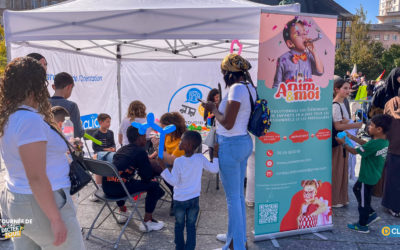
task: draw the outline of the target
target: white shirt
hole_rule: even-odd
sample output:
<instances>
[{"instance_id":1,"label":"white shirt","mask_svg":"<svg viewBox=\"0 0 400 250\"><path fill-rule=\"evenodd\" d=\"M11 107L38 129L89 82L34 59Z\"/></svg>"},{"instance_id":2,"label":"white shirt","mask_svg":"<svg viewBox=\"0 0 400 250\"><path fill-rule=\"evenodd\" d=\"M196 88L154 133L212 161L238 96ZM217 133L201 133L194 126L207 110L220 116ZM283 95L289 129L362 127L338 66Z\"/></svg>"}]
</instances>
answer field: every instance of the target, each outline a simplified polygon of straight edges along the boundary
<instances>
[{"instance_id":1,"label":"white shirt","mask_svg":"<svg viewBox=\"0 0 400 250\"><path fill-rule=\"evenodd\" d=\"M176 159L175 159L172 170L172 174L167 168L160 174L170 185L174 186L174 192L173 199L179 201L184 201L195 198L200 196L201 188L202 170L205 169L210 172L217 173L219 166L218 162L218 158L214 158L212 163L207 160L202 154L196 153L190 157L182 156Z\"/></svg>"},{"instance_id":2,"label":"white shirt","mask_svg":"<svg viewBox=\"0 0 400 250\"><path fill-rule=\"evenodd\" d=\"M46 173L51 185L52 191L70 187L69 166L66 155L68 149L63 139L45 123L43 119L34 108L22 104L21 108L25 108L34 111L21 110L11 114L4 130L4 134L0 139L1 154L7 170L5 178L7 187L11 192L23 194L33 194L29 184L24 167L19 154L19 147L26 144L45 141L46 142Z\"/></svg>"},{"instance_id":3,"label":"white shirt","mask_svg":"<svg viewBox=\"0 0 400 250\"><path fill-rule=\"evenodd\" d=\"M350 119L350 117L348 113L344 103L339 103L339 105L337 103L333 103L335 104L332 104L332 113L333 121L336 122L342 121L344 119ZM343 118L342 116L341 109L343 113ZM338 106L340 105L340 107Z\"/></svg>"},{"instance_id":4,"label":"white shirt","mask_svg":"<svg viewBox=\"0 0 400 250\"><path fill-rule=\"evenodd\" d=\"M251 111L251 107L249 93L246 85L240 83L236 83L229 87L228 92L222 100L218 109L223 115L225 111L228 101L233 101L240 102L240 106L233 128L229 130L225 129L217 120L216 131L217 134L229 137L243 135L247 135L247 128ZM247 84L251 93L254 103L256 100L256 90L251 84Z\"/></svg>"},{"instance_id":5,"label":"white shirt","mask_svg":"<svg viewBox=\"0 0 400 250\"><path fill-rule=\"evenodd\" d=\"M119 134L122 134L123 138L122 144L125 145L129 144L129 142L126 133L129 126L131 126L132 121L131 121L129 117L127 117L122 120L119 130ZM148 119L144 118L135 118L134 121L140 123L146 123ZM146 139L149 139L150 137L151 128L148 128L146 131Z\"/></svg>"}]
</instances>

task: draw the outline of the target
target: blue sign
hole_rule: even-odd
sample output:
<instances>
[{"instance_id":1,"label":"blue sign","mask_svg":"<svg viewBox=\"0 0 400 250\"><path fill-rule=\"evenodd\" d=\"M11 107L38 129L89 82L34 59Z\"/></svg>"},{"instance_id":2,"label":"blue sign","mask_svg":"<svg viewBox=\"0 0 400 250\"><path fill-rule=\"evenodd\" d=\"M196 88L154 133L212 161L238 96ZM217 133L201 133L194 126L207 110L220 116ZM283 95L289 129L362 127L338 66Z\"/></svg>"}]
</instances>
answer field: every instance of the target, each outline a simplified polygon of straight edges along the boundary
<instances>
[{"instance_id":1,"label":"blue sign","mask_svg":"<svg viewBox=\"0 0 400 250\"><path fill-rule=\"evenodd\" d=\"M97 118L98 114L94 113L92 114L85 115L80 117L81 119L82 124L84 129L100 128Z\"/></svg>"}]
</instances>

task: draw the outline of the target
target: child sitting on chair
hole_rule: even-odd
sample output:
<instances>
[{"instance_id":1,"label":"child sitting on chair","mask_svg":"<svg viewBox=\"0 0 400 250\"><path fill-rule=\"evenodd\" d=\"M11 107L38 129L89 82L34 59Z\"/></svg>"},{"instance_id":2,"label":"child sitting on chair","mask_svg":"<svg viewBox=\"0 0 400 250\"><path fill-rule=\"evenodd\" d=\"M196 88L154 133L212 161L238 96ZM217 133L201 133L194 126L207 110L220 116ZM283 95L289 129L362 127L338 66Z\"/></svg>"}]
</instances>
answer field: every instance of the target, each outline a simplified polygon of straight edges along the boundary
<instances>
[{"instance_id":1,"label":"child sitting on chair","mask_svg":"<svg viewBox=\"0 0 400 250\"><path fill-rule=\"evenodd\" d=\"M112 130L110 130L111 119L110 115L104 113L100 113L97 118L98 121L100 126L93 134L93 137L98 140L102 142L102 145L98 145L94 143L93 142L92 147L94 151L94 153L97 153L102 151L109 152L115 152L116 150L115 146L116 147L114 139L114 134Z\"/></svg>"},{"instance_id":2,"label":"child sitting on chair","mask_svg":"<svg viewBox=\"0 0 400 250\"><path fill-rule=\"evenodd\" d=\"M217 173L219 166L217 156L218 158L218 145L215 145L214 150L214 160L211 164L201 153L195 153L197 148L201 145L202 139L200 134L195 131L186 131L183 135L178 148L186 153L184 155L174 160L172 171L165 167L164 162L160 160L160 165L166 169L160 174L170 185L174 186L173 200L175 213L175 239L176 249L195 249L196 243L196 229L195 225L199 211L199 198L201 190L201 182L203 169L213 173ZM184 241L184 231L185 225L186 223L187 237L186 244Z\"/></svg>"},{"instance_id":3,"label":"child sitting on chair","mask_svg":"<svg viewBox=\"0 0 400 250\"><path fill-rule=\"evenodd\" d=\"M147 152L145 151L146 139L146 135L140 135L137 128L130 126L127 130L127 136L129 143L120 148L115 154L113 158L113 163L117 169L126 187L130 193L143 192L147 193L145 200L145 211L144 222L146 223L148 230L147 232L154 230L161 230L164 226L164 222L153 219L152 214L154 211L158 200L164 195L164 191L160 187L158 182L152 181L153 175L152 169ZM125 191L117 178L113 177L103 177L102 181L104 185L102 185L104 193L111 196L120 197L125 196ZM119 207L119 214L117 217L119 223L126 223L128 215L124 200L121 200L116 203ZM145 226L142 223L138 226L141 231L146 232ZM137 172L140 178L139 180L135 178Z\"/></svg>"},{"instance_id":4,"label":"child sitting on chair","mask_svg":"<svg viewBox=\"0 0 400 250\"><path fill-rule=\"evenodd\" d=\"M110 115L104 113L100 113L97 118L100 126L93 134L94 138L102 142L102 145L98 145L92 142L92 147L95 154L95 158L99 160L112 161L113 156L116 149L116 147L114 139L114 135L113 131L109 129L111 123L111 119ZM102 184L102 180L101 176L95 175L95 180L97 184L100 188ZM94 202L99 200L94 194L92 194L89 199L89 200Z\"/></svg>"}]
</instances>

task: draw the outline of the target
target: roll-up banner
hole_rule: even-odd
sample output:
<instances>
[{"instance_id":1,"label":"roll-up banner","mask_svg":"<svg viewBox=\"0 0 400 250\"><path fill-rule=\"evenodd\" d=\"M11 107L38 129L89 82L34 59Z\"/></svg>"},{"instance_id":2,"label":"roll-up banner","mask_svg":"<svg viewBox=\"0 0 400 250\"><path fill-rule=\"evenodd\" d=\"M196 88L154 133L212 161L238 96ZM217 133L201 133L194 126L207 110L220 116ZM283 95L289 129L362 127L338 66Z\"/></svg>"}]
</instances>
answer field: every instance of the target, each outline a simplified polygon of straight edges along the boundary
<instances>
[{"instance_id":1,"label":"roll-up banner","mask_svg":"<svg viewBox=\"0 0 400 250\"><path fill-rule=\"evenodd\" d=\"M271 129L265 136L259 137L256 142L255 215L255 240L273 239L286 236L332 229L331 190L331 152L332 100L336 29L336 17L302 14L261 12L258 68L258 95L267 100L271 111Z\"/></svg>"}]
</instances>

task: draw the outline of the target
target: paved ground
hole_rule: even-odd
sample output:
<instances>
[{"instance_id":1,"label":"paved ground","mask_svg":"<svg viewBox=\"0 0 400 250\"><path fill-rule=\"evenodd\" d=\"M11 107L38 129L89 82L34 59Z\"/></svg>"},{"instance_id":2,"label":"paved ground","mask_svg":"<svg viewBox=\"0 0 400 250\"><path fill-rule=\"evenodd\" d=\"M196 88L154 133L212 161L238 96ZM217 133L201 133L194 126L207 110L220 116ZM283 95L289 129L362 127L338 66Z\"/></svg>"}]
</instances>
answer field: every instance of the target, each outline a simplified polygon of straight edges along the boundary
<instances>
[{"instance_id":1,"label":"paved ground","mask_svg":"<svg viewBox=\"0 0 400 250\"><path fill-rule=\"evenodd\" d=\"M333 220L334 226L333 230L321 233L328 240L323 240L312 234L277 239L282 249L381 249L400 249L400 238L387 238L381 235L380 229L386 225L400 225L400 220L392 217L383 211L378 198L373 198L373 205L382 219L370 227L371 234L362 234L348 230L345 225L358 219L357 204L354 196L351 191L352 181L349 187L350 205L344 208L333 209L334 215ZM197 249L205 250L219 248L223 245L215 239L216 234L223 233L226 228L227 220L226 204L223 189L215 190L215 174L205 173L203 177L200 204L201 209L197 225ZM169 202L159 202L154 217L166 223L166 227L159 232L142 233L138 231L138 227L134 221L130 223L127 230L131 244L137 249L174 249L174 217L169 217ZM101 204L90 202L87 198L93 190L93 186L88 186L82 191L78 200L78 217L85 234ZM93 232L97 235L109 239L115 239L118 234L118 227L111 217L102 217L100 223ZM248 219L248 229L249 249L275 249L270 241L253 242L251 233L253 226L254 210L248 207L247 211ZM94 239L85 240L87 249L112 249L112 247ZM2 241L0 245L0 249L8 250L13 248L11 241ZM0 188L4 187L4 164L0 172ZM139 204L143 212L143 200ZM121 246L120 249L130 249L125 246ZM128 242L122 241L123 245Z\"/></svg>"}]
</instances>

